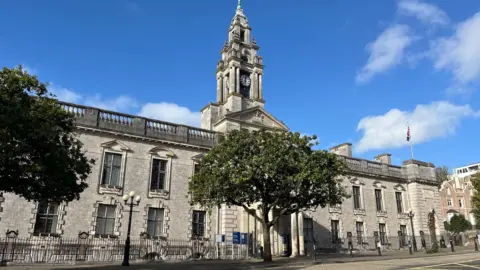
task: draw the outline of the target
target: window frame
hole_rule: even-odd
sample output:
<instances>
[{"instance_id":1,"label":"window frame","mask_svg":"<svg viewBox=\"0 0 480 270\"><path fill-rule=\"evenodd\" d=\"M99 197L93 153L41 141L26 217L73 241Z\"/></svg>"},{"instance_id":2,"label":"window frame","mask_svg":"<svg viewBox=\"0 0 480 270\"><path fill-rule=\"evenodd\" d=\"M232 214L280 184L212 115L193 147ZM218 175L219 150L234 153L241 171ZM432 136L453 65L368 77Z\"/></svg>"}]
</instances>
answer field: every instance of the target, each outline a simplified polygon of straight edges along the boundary
<instances>
[{"instance_id":1,"label":"window frame","mask_svg":"<svg viewBox=\"0 0 480 270\"><path fill-rule=\"evenodd\" d=\"M191 220L191 234L192 238L205 238L206 234L207 214L207 212L203 210L193 210L191 214L192 215ZM203 221L201 222L198 217L199 217L199 214L203 214ZM200 230L201 225L203 225L202 233L200 234L198 233Z\"/></svg>"},{"instance_id":2,"label":"window frame","mask_svg":"<svg viewBox=\"0 0 480 270\"><path fill-rule=\"evenodd\" d=\"M117 220L117 207L119 207L115 204L110 204L100 203L97 205L97 209L95 217L95 226L94 231L96 236L102 237L107 236L109 237L116 236L115 231L115 227ZM107 233L107 228L108 220L113 221L111 231L111 233ZM104 221L104 226L103 233L99 233L99 221ZM105 207L105 213L103 217L100 217L100 209L101 207ZM108 210L109 208L113 208L113 217L108 217Z\"/></svg>"},{"instance_id":3,"label":"window frame","mask_svg":"<svg viewBox=\"0 0 480 270\"><path fill-rule=\"evenodd\" d=\"M338 243L340 239L340 221L335 219L332 219L331 222L331 237L332 243Z\"/></svg>"},{"instance_id":4,"label":"window frame","mask_svg":"<svg viewBox=\"0 0 480 270\"><path fill-rule=\"evenodd\" d=\"M364 209L362 207L361 191L361 187L357 185L353 185L355 186L352 186L352 192L353 202L353 206L354 210ZM358 194L355 193L355 190L358 189ZM358 199L358 205L357 207L357 203L356 199Z\"/></svg>"},{"instance_id":5,"label":"window frame","mask_svg":"<svg viewBox=\"0 0 480 270\"><path fill-rule=\"evenodd\" d=\"M157 238L164 237L165 235L165 212L166 212L165 208L161 207L153 207L149 206L147 210L147 232L150 238ZM151 209L155 211L155 216L154 220L150 219L150 213ZM150 234L150 226L153 222L153 226L154 234ZM161 223L161 229L159 234L157 231L158 227L158 223ZM159 211L161 212L159 216L159 212ZM158 217L161 216L161 219Z\"/></svg>"},{"instance_id":6,"label":"window frame","mask_svg":"<svg viewBox=\"0 0 480 270\"><path fill-rule=\"evenodd\" d=\"M175 155L170 150L160 147L155 147L149 151L150 157L149 164L149 170L147 182L148 184L146 188L148 198L153 198L170 199L170 191L172 178L172 174L173 158ZM160 160L166 161L166 168L164 180L163 186L164 185L163 189L152 190L152 181L153 165L155 159Z\"/></svg>"},{"instance_id":7,"label":"window frame","mask_svg":"<svg viewBox=\"0 0 480 270\"><path fill-rule=\"evenodd\" d=\"M47 202L43 201L37 203L37 207L35 217L35 222L33 230L33 235L45 236L54 235L58 235L58 231L57 228L59 224L60 218L60 209L61 203L53 202ZM39 213L39 209L42 204L46 204L45 213ZM56 210L54 214L49 213L50 211L51 205L56 205ZM44 230L41 230L39 224L39 220L44 220L45 223L43 224ZM50 231L46 231L47 227L48 221L51 221L50 227Z\"/></svg>"},{"instance_id":8,"label":"window frame","mask_svg":"<svg viewBox=\"0 0 480 270\"><path fill-rule=\"evenodd\" d=\"M356 221L355 226L357 242L358 245L363 245L364 241L364 222L362 221ZM359 231L359 226L362 229L360 230Z\"/></svg>"},{"instance_id":9,"label":"window frame","mask_svg":"<svg viewBox=\"0 0 480 270\"><path fill-rule=\"evenodd\" d=\"M102 166L101 170L100 183L101 187L108 188L114 188L118 189L123 187L122 173L123 165L123 153L121 153L114 151L106 150L104 153L102 161ZM113 155L112 162L110 169L110 180L111 182L113 168L114 166L114 160L115 156L119 156L120 158L118 181L117 185L111 185L111 183L104 183L104 178L106 160L109 155Z\"/></svg>"},{"instance_id":10,"label":"window frame","mask_svg":"<svg viewBox=\"0 0 480 270\"><path fill-rule=\"evenodd\" d=\"M166 185L168 174L168 170L169 160L164 158L153 156L155 157L152 157L150 173L149 190L151 192L161 192L166 190ZM155 161L159 161L159 166L157 178L157 182L159 177L162 172L164 176L163 179L162 188L153 188L153 184L154 178L153 180L154 168L155 164L154 166ZM165 162L165 167L163 171L160 170L162 161L163 162Z\"/></svg>"},{"instance_id":11,"label":"window frame","mask_svg":"<svg viewBox=\"0 0 480 270\"><path fill-rule=\"evenodd\" d=\"M378 225L379 231L378 231L380 243L383 245L387 244L388 242L387 236L387 232L386 223L379 223ZM382 232L382 228L384 229Z\"/></svg>"},{"instance_id":12,"label":"window frame","mask_svg":"<svg viewBox=\"0 0 480 270\"><path fill-rule=\"evenodd\" d=\"M374 190L375 202L376 206L376 210L377 212L384 211L383 200L383 194L382 189L378 188L375 188Z\"/></svg>"},{"instance_id":13,"label":"window frame","mask_svg":"<svg viewBox=\"0 0 480 270\"><path fill-rule=\"evenodd\" d=\"M395 191L395 197L397 209L397 213L401 214L404 213L403 200L403 192L399 191Z\"/></svg>"}]
</instances>

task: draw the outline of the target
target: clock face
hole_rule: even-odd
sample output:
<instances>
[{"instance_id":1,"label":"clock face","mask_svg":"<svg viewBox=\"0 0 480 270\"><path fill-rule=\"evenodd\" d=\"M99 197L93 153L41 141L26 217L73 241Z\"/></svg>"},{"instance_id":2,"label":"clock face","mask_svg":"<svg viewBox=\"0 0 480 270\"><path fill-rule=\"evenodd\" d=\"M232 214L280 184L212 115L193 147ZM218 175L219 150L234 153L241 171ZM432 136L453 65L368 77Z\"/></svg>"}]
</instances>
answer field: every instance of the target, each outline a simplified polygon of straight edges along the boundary
<instances>
[{"instance_id":1,"label":"clock face","mask_svg":"<svg viewBox=\"0 0 480 270\"><path fill-rule=\"evenodd\" d=\"M249 76L245 75L242 75L240 79L242 85L247 87L250 86L251 82L251 78L250 80Z\"/></svg>"}]
</instances>

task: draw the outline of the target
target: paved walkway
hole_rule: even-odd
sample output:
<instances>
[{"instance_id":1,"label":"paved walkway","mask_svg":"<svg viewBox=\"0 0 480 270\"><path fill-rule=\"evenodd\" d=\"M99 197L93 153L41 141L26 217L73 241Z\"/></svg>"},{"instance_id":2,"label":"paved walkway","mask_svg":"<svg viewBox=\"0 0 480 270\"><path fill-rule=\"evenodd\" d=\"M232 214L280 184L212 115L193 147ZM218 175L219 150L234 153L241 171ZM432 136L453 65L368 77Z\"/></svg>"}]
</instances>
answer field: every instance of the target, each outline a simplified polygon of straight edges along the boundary
<instances>
[{"instance_id":1,"label":"paved walkway","mask_svg":"<svg viewBox=\"0 0 480 270\"><path fill-rule=\"evenodd\" d=\"M470 248L459 248L454 254L448 249L443 249L440 253L434 254L426 254L425 251L420 251L411 255L407 252L385 252L383 256L379 256L375 253L363 254L356 254L352 257L346 254L331 254L318 256L315 262L310 258L305 257L293 258L277 258L271 263L264 263L259 260L238 261L228 260L208 260L177 262L163 262L143 264L132 264L130 268L140 270L168 269L169 270L222 270L267 269L330 269L334 270L347 269L357 270L362 268L371 269L411 269L412 267L427 266L429 267L424 269L463 269L453 267L452 263L478 258L480 261L480 252L475 252ZM83 268L90 270L110 270L121 268L118 262L114 264L78 265L37 265L15 266L0 267L0 270L8 270L33 269L37 270L56 269L79 269ZM450 265L452 268L431 268L430 265L446 263L445 265ZM474 261L466 263L476 263Z\"/></svg>"}]
</instances>

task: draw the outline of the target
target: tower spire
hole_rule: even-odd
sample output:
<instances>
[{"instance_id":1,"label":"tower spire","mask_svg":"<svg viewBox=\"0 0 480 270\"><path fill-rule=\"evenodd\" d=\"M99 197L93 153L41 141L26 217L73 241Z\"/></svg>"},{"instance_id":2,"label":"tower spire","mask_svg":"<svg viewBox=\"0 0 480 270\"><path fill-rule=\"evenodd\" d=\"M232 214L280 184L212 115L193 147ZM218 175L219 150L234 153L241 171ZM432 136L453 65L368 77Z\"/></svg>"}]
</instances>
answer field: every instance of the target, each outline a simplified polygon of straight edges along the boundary
<instances>
[{"instance_id":1,"label":"tower spire","mask_svg":"<svg viewBox=\"0 0 480 270\"><path fill-rule=\"evenodd\" d=\"M238 10L240 10L242 8L241 5L241 0L238 0L237 9Z\"/></svg>"}]
</instances>

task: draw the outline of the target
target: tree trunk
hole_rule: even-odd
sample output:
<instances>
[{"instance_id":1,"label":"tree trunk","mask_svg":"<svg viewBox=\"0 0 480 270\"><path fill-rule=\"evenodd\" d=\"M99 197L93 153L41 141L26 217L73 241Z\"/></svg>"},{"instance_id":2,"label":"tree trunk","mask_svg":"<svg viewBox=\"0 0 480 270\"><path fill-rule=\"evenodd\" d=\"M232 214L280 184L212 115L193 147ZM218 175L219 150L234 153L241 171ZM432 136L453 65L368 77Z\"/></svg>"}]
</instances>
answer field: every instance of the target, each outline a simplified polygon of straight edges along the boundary
<instances>
[{"instance_id":1,"label":"tree trunk","mask_svg":"<svg viewBox=\"0 0 480 270\"><path fill-rule=\"evenodd\" d=\"M264 247L264 252L263 256L264 262L271 262L272 260L270 233L270 226L269 228L266 224L262 224L263 230L263 240L264 244L263 249Z\"/></svg>"}]
</instances>

